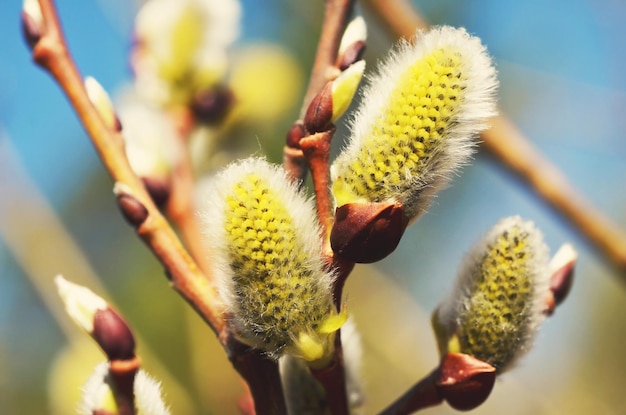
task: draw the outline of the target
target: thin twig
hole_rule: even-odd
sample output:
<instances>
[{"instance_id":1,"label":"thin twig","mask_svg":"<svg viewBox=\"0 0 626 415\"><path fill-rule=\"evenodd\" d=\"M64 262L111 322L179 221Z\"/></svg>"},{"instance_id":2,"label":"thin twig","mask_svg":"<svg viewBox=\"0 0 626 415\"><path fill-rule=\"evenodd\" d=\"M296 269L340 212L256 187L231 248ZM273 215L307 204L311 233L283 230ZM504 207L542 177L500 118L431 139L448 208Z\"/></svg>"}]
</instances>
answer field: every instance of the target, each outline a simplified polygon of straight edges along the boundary
<instances>
[{"instance_id":1,"label":"thin twig","mask_svg":"<svg viewBox=\"0 0 626 415\"><path fill-rule=\"evenodd\" d=\"M71 57L62 33L53 0L39 0L45 29L33 47L33 59L51 74L66 94L88 133L105 166L123 194L117 196L131 212L123 212L135 225L137 233L164 266L174 288L199 314L215 332L228 352L232 352L232 345L237 343L228 332L215 288L186 251L173 230L150 198L142 183L132 170L126 157L122 138L119 132L107 127L86 93L82 78ZM248 358L242 359L236 354L229 353L229 358L237 370L248 382L254 397L261 400L256 405L258 414L272 414L281 415L286 413L276 365L258 353L247 354ZM263 382L258 380L257 368L270 369ZM265 406L278 409L270 411L264 410ZM263 395L270 390L271 395Z\"/></svg>"},{"instance_id":2,"label":"thin twig","mask_svg":"<svg viewBox=\"0 0 626 415\"><path fill-rule=\"evenodd\" d=\"M570 222L575 228L622 271L619 276L626 283L626 235L598 209L574 188L560 171L530 143L504 114L491 120L492 127L481 134L484 148L491 152L501 163L519 177L554 209ZM427 23L408 0L364 0L365 4L371 9L388 31L400 37L411 38L417 29L423 29L428 27Z\"/></svg>"},{"instance_id":3,"label":"thin twig","mask_svg":"<svg viewBox=\"0 0 626 415\"><path fill-rule=\"evenodd\" d=\"M66 94L90 136L94 145L107 169L116 183L121 183L132 192L132 196L147 210L147 217L136 229L137 233L162 263L171 279L173 287L195 308L206 322L217 332L221 331L224 323L219 309L216 292L187 253L173 231L150 198L143 185L131 168L126 157L122 139L119 133L108 128L91 102L85 90L82 78L71 57L64 39L54 5L51 0L39 0L45 25L45 32L33 49L33 59L53 76Z\"/></svg>"},{"instance_id":4,"label":"thin twig","mask_svg":"<svg viewBox=\"0 0 626 415\"><path fill-rule=\"evenodd\" d=\"M313 99L320 91L328 81L334 79L339 73L337 66L337 55L342 36L353 9L355 0L326 0L324 18L321 32L309 82L300 113L300 119L303 119L309 105ZM296 142L288 138L283 157L283 165L290 176L297 180L304 181L307 171L303 162L304 158Z\"/></svg>"},{"instance_id":5,"label":"thin twig","mask_svg":"<svg viewBox=\"0 0 626 415\"><path fill-rule=\"evenodd\" d=\"M334 269L340 276L335 287L334 297L337 308L341 309L341 294L345 279L355 265L336 261L329 240L333 219L329 172L330 145L335 127L330 125L329 130L312 134L305 129L302 121L312 100L330 80L334 79L340 72L337 66L337 58L340 42L352 11L354 0L326 0L324 20L308 88L303 101L300 118L289 131L283 157L283 166L291 178L302 183L306 177L307 172L306 165L311 171L314 191L316 198L318 219L322 227L323 239L322 249L328 267ZM346 391L344 367L340 333L337 333L335 344L335 355L329 367L312 371L325 390L332 415L347 415L349 411Z\"/></svg>"},{"instance_id":6,"label":"thin twig","mask_svg":"<svg viewBox=\"0 0 626 415\"><path fill-rule=\"evenodd\" d=\"M382 411L379 415L407 415L418 411L425 408L441 404L443 400L438 391L436 384L440 370L437 368L427 376L418 382L413 386L401 397L388 407Z\"/></svg>"}]
</instances>

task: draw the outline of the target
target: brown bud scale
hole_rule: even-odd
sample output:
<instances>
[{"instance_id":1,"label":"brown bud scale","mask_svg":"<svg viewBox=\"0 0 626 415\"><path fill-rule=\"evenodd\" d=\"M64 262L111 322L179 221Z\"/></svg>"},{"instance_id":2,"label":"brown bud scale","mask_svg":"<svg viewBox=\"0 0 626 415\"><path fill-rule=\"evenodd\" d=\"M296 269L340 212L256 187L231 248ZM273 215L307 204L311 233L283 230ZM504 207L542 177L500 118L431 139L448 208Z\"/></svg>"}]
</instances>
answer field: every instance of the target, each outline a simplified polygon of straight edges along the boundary
<instances>
[{"instance_id":1,"label":"brown bud scale","mask_svg":"<svg viewBox=\"0 0 626 415\"><path fill-rule=\"evenodd\" d=\"M331 233L330 240L333 251L342 258L359 263L371 263L381 260L395 250L403 234L407 224L401 204L384 202L370 203L350 203L337 208L335 214L335 221Z\"/></svg>"},{"instance_id":2,"label":"brown bud scale","mask_svg":"<svg viewBox=\"0 0 626 415\"><path fill-rule=\"evenodd\" d=\"M487 363L469 355L458 353L450 353L445 355L440 365L437 386L441 396L447 401L450 406L457 410L464 411L474 409L483 403L489 396L494 386L496 375L496 368Z\"/></svg>"},{"instance_id":3,"label":"brown bud scale","mask_svg":"<svg viewBox=\"0 0 626 415\"><path fill-rule=\"evenodd\" d=\"M311 102L307 109L304 120L304 124L307 131L311 134L324 131L330 127L333 113L332 92L332 82L328 82L314 98Z\"/></svg>"},{"instance_id":4,"label":"brown bud scale","mask_svg":"<svg viewBox=\"0 0 626 415\"><path fill-rule=\"evenodd\" d=\"M135 357L135 339L128 325L115 311L110 308L97 311L94 317L93 331L92 336L105 353L109 360L128 360Z\"/></svg>"},{"instance_id":5,"label":"brown bud scale","mask_svg":"<svg viewBox=\"0 0 626 415\"><path fill-rule=\"evenodd\" d=\"M134 197L128 194L123 193L118 195L117 199L118 205L123 215L127 222L136 228L142 225L147 218L149 213L146 207Z\"/></svg>"}]
</instances>

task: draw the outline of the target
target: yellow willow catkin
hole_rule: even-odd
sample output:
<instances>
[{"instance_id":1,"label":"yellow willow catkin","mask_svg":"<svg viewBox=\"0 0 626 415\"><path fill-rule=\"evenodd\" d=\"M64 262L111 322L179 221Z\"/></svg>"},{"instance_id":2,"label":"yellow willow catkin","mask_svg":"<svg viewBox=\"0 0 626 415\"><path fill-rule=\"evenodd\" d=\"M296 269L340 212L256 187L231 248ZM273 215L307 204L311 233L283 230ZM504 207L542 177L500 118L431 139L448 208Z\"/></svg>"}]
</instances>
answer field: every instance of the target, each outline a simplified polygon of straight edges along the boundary
<instances>
[{"instance_id":1,"label":"yellow willow catkin","mask_svg":"<svg viewBox=\"0 0 626 415\"><path fill-rule=\"evenodd\" d=\"M212 186L202 195L204 208L201 214L206 226L207 242L214 257L218 275L223 276L219 289L228 311L232 316L231 324L244 342L264 350L275 358L286 352L312 362L331 357L334 333L343 322L345 316L336 314L331 291L332 275L322 268L320 233L311 201L290 184L283 171L261 159L251 158L231 165L214 180Z\"/></svg>"},{"instance_id":2,"label":"yellow willow catkin","mask_svg":"<svg viewBox=\"0 0 626 415\"><path fill-rule=\"evenodd\" d=\"M495 114L496 72L486 51L478 38L470 36L465 30L439 26L426 33L418 32L412 44L401 42L385 61L377 74L371 78L360 107L352 123L352 132L348 146L332 165L333 192L337 206L357 202L401 202L409 219L414 219L426 210L432 195L444 186L455 171L466 162L472 151L472 138L485 127L486 119Z\"/></svg>"},{"instance_id":3,"label":"yellow willow catkin","mask_svg":"<svg viewBox=\"0 0 626 415\"><path fill-rule=\"evenodd\" d=\"M433 320L442 352L459 352L471 355L492 365L500 372L508 368L529 348L541 322L544 318L545 299L548 292L550 275L548 251L541 234L532 223L515 216L501 220L469 253L463 265L454 291L445 302L440 305Z\"/></svg>"}]
</instances>

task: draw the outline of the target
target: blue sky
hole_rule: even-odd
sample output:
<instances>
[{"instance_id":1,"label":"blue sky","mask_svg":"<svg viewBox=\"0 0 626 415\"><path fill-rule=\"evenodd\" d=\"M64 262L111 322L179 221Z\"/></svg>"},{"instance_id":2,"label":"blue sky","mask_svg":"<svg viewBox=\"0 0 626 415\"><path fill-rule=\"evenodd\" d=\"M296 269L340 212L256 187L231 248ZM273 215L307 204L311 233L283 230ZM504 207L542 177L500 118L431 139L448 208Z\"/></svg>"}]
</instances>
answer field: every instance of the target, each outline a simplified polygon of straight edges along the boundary
<instances>
[{"instance_id":1,"label":"blue sky","mask_svg":"<svg viewBox=\"0 0 626 415\"><path fill-rule=\"evenodd\" d=\"M416 1L433 23L461 25L481 37L496 60L501 82L500 105L520 128L570 179L578 188L626 230L626 138L626 24L626 3L617 0L501 1L474 0L460 1ZM491 159L480 155L455 183L438 198L430 212L410 230L393 257L382 262L378 267L389 272L428 309L436 304L469 244L503 215L520 214L535 221L544 232L553 250L563 241L572 240L582 252L581 267L583 272L567 308L570 318L561 317L547 338L557 343L567 337L582 341L576 325L586 316L593 299L615 289L612 271L600 255L528 190ZM10 139L27 171L56 209L63 210L65 200L80 190L83 179L101 165L68 103L50 77L32 63L19 29L20 1L0 1L0 136L0 140ZM131 19L124 1L58 1L65 32L82 74L95 76L105 88L113 91L131 78L127 62ZM249 0L244 3L243 41L261 38L290 43L284 26L275 23L286 16L278 8L283 2L276 0L264 2ZM19 270L5 266L9 254L0 250L0 272L9 273L11 282L19 281ZM0 292L0 301L5 309L16 305L10 301L18 288L6 285ZM417 268L424 275L442 276L417 281L412 273ZM451 260L441 261L438 254L445 250ZM0 315L0 334L7 323ZM616 328L626 331L622 321ZM545 348L544 357L552 352Z\"/></svg>"}]
</instances>

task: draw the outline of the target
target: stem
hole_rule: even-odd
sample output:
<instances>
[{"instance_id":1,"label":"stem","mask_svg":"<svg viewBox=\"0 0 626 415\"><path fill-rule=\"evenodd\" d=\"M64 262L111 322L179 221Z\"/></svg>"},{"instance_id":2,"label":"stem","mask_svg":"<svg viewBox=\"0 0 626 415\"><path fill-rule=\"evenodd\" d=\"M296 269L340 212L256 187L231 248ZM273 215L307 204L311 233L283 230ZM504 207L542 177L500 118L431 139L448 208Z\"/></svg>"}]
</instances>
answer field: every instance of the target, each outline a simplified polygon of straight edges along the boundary
<instances>
[{"instance_id":1,"label":"stem","mask_svg":"<svg viewBox=\"0 0 626 415\"><path fill-rule=\"evenodd\" d=\"M335 78L338 73L336 65L337 55L342 36L353 8L354 0L326 0L324 20L310 79L301 110L301 118L302 118L312 100L327 82Z\"/></svg>"},{"instance_id":2,"label":"stem","mask_svg":"<svg viewBox=\"0 0 626 415\"><path fill-rule=\"evenodd\" d=\"M113 360L109 362L109 376L115 386L114 391L114 395L119 412L119 415L134 415L136 412L135 406L134 383L136 375L139 370L141 363L139 357L135 356L134 358L126 360Z\"/></svg>"},{"instance_id":3,"label":"stem","mask_svg":"<svg viewBox=\"0 0 626 415\"><path fill-rule=\"evenodd\" d=\"M254 402L256 415L287 415L286 405L284 398L278 364L276 361L270 359L257 349L253 349L237 341L232 335L228 335L228 338L223 341L233 367L246 379Z\"/></svg>"},{"instance_id":4,"label":"stem","mask_svg":"<svg viewBox=\"0 0 626 415\"><path fill-rule=\"evenodd\" d=\"M346 381L343 354L341 346L340 331L337 331L335 339L335 353L332 362L326 368L320 369L311 369L311 373L323 387L325 391L329 410L332 415L347 415L350 413L346 390Z\"/></svg>"},{"instance_id":5,"label":"stem","mask_svg":"<svg viewBox=\"0 0 626 415\"><path fill-rule=\"evenodd\" d=\"M441 404L444 400L438 393L436 384L439 373L439 369L435 369L429 375L418 382L392 404L381 412L379 415L407 415L418 411L425 408Z\"/></svg>"},{"instance_id":6,"label":"stem","mask_svg":"<svg viewBox=\"0 0 626 415\"><path fill-rule=\"evenodd\" d=\"M331 130L318 133L305 137L299 142L312 175L318 217L322 230L324 245L323 249L324 255L332 256L332 251L330 247L329 237L334 218L332 210L333 204L331 200L329 162L331 141L334 132L334 128Z\"/></svg>"},{"instance_id":7,"label":"stem","mask_svg":"<svg viewBox=\"0 0 626 415\"><path fill-rule=\"evenodd\" d=\"M309 82L300 113L300 120L303 119L309 105L313 99L320 91L328 81L334 79L340 73L337 64L337 55L342 36L351 14L355 0L325 0L325 13L321 32ZM294 179L302 182L306 179L307 171L303 162L304 157L296 140L291 137L292 131L289 132L283 155L283 165L288 174ZM293 127L299 125L298 120ZM304 131L300 137L304 136Z\"/></svg>"},{"instance_id":8,"label":"stem","mask_svg":"<svg viewBox=\"0 0 626 415\"><path fill-rule=\"evenodd\" d=\"M626 283L626 234L572 186L564 175L530 143L506 116L502 115L491 120L492 127L481 134L484 147L526 184L600 251L621 271L617 276ZM427 22L407 0L363 0L390 32L400 37L411 38L417 28L424 29L428 27Z\"/></svg>"},{"instance_id":9,"label":"stem","mask_svg":"<svg viewBox=\"0 0 626 415\"><path fill-rule=\"evenodd\" d=\"M124 184L131 192L134 199L147 210L147 215L144 221L136 228L136 232L152 251L164 266L173 286L194 308L216 333L221 331L224 325L221 313L217 306L218 300L215 290L183 247L177 236L152 201L141 182L131 168L126 157L122 138L119 133L108 128L89 99L85 90L82 78L71 57L62 34L56 11L52 0L39 0L46 31L33 48L33 59L52 75L65 93L80 118L104 164L115 182Z\"/></svg>"}]
</instances>

